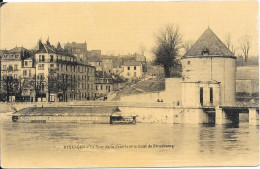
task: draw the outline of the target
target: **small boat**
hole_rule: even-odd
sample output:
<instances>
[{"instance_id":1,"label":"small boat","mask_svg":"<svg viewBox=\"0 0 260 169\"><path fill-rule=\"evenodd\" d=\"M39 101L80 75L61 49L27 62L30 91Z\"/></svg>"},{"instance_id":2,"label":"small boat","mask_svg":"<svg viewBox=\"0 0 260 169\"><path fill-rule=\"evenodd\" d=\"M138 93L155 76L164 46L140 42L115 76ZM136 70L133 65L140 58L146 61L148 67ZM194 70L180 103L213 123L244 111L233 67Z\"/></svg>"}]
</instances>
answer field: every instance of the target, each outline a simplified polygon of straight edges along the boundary
<instances>
[{"instance_id":1,"label":"small boat","mask_svg":"<svg viewBox=\"0 0 260 169\"><path fill-rule=\"evenodd\" d=\"M114 124L135 124L136 122L136 116L111 116L111 122L109 123Z\"/></svg>"}]
</instances>

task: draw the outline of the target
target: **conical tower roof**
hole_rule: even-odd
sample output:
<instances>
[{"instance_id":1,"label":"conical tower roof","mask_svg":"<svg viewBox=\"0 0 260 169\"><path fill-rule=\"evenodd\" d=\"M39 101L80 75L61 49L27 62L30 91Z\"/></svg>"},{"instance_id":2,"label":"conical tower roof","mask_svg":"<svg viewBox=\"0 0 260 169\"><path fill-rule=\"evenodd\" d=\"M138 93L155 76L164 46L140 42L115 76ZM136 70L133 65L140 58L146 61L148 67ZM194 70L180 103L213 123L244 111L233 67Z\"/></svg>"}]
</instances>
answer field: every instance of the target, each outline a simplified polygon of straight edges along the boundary
<instances>
[{"instance_id":1,"label":"conical tower roof","mask_svg":"<svg viewBox=\"0 0 260 169\"><path fill-rule=\"evenodd\" d=\"M183 57L188 57L209 56L230 57L234 57L234 55L224 44L216 35L210 28L209 28L204 31L204 32L199 38L186 53ZM205 54L206 52L206 56Z\"/></svg>"}]
</instances>

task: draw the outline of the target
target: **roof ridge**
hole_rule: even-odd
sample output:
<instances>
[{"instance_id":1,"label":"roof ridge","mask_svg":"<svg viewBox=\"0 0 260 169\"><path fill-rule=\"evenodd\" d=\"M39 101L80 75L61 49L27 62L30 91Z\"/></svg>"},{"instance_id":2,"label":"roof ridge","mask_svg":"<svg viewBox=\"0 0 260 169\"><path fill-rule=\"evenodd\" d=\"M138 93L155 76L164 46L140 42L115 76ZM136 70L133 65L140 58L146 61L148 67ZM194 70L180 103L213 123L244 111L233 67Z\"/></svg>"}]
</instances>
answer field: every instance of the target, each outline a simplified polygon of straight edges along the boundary
<instances>
[{"instance_id":1,"label":"roof ridge","mask_svg":"<svg viewBox=\"0 0 260 169\"><path fill-rule=\"evenodd\" d=\"M208 56L225 56L230 57L230 56L234 57L234 55L226 46L214 32L209 28L207 28L197 40L191 47L184 55L183 57L190 56L203 56L203 52L206 48L208 51Z\"/></svg>"}]
</instances>

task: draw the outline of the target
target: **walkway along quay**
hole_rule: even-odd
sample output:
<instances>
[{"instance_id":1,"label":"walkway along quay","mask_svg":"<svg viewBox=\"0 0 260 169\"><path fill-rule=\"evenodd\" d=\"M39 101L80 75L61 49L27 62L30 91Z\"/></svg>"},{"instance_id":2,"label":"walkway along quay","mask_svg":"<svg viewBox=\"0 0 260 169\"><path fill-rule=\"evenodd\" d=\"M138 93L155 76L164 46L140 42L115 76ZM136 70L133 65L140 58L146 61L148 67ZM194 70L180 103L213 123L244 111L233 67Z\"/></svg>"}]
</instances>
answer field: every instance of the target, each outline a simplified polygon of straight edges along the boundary
<instances>
[{"instance_id":1,"label":"walkway along quay","mask_svg":"<svg viewBox=\"0 0 260 169\"><path fill-rule=\"evenodd\" d=\"M63 113L69 115L70 115L72 108L79 108L74 110L80 111L81 116L89 116L89 112L93 116L101 116L102 113L106 114L107 110L111 110L110 114L114 109L118 107L122 115L132 115L136 116L136 122L147 123L183 123L192 124L213 123L218 124L239 123L240 119L240 114L243 114L247 116L247 119L250 125L259 125L259 106L226 106L204 107L203 106L197 107L189 107L173 106L172 104L164 103L139 103L109 102L105 101L101 102L93 101L84 101L86 102L63 103L37 103L35 104L15 103L4 105L6 106L10 106L13 111L12 115L18 115L22 111L26 115L31 116L35 114L30 112L33 109L28 109L29 107L34 108L38 108L38 110L42 110L40 115L42 115L50 113L48 109L43 109L48 107L52 107L54 112L55 108L56 108L58 114L50 118L54 118L61 119L58 121L65 121L62 117L64 117ZM59 111L62 109L64 111Z\"/></svg>"}]
</instances>

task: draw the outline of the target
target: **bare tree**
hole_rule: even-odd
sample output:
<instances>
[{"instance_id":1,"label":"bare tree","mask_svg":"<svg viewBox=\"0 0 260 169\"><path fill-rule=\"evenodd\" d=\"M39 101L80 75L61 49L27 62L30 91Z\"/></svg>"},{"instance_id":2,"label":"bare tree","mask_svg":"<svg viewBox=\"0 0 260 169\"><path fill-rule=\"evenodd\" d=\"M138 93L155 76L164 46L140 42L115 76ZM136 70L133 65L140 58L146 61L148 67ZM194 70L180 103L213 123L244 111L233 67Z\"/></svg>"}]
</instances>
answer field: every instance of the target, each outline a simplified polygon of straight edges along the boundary
<instances>
[{"instance_id":1,"label":"bare tree","mask_svg":"<svg viewBox=\"0 0 260 169\"><path fill-rule=\"evenodd\" d=\"M231 34L229 31L229 34L228 32L224 38L224 42L227 48L235 55L236 49L232 43L231 38Z\"/></svg>"},{"instance_id":2,"label":"bare tree","mask_svg":"<svg viewBox=\"0 0 260 169\"><path fill-rule=\"evenodd\" d=\"M165 72L165 76L166 78L170 77L171 68L179 65L179 59L178 57L180 48L182 47L182 36L179 31L179 27L178 26L168 25L160 30L155 36L156 45L153 50L153 52L155 56L154 64L163 66Z\"/></svg>"},{"instance_id":3,"label":"bare tree","mask_svg":"<svg viewBox=\"0 0 260 169\"><path fill-rule=\"evenodd\" d=\"M184 42L182 46L184 48L185 52L186 54L190 48L191 48L194 43L195 42L191 40L187 40L189 41Z\"/></svg>"},{"instance_id":4,"label":"bare tree","mask_svg":"<svg viewBox=\"0 0 260 169\"><path fill-rule=\"evenodd\" d=\"M242 50L245 60L245 62L247 62L250 48L251 48L251 37L249 35L245 35L241 37L240 42L240 49Z\"/></svg>"},{"instance_id":5,"label":"bare tree","mask_svg":"<svg viewBox=\"0 0 260 169\"><path fill-rule=\"evenodd\" d=\"M227 48L230 49L231 43L231 33L229 32L225 35L224 40L224 42Z\"/></svg>"}]
</instances>

